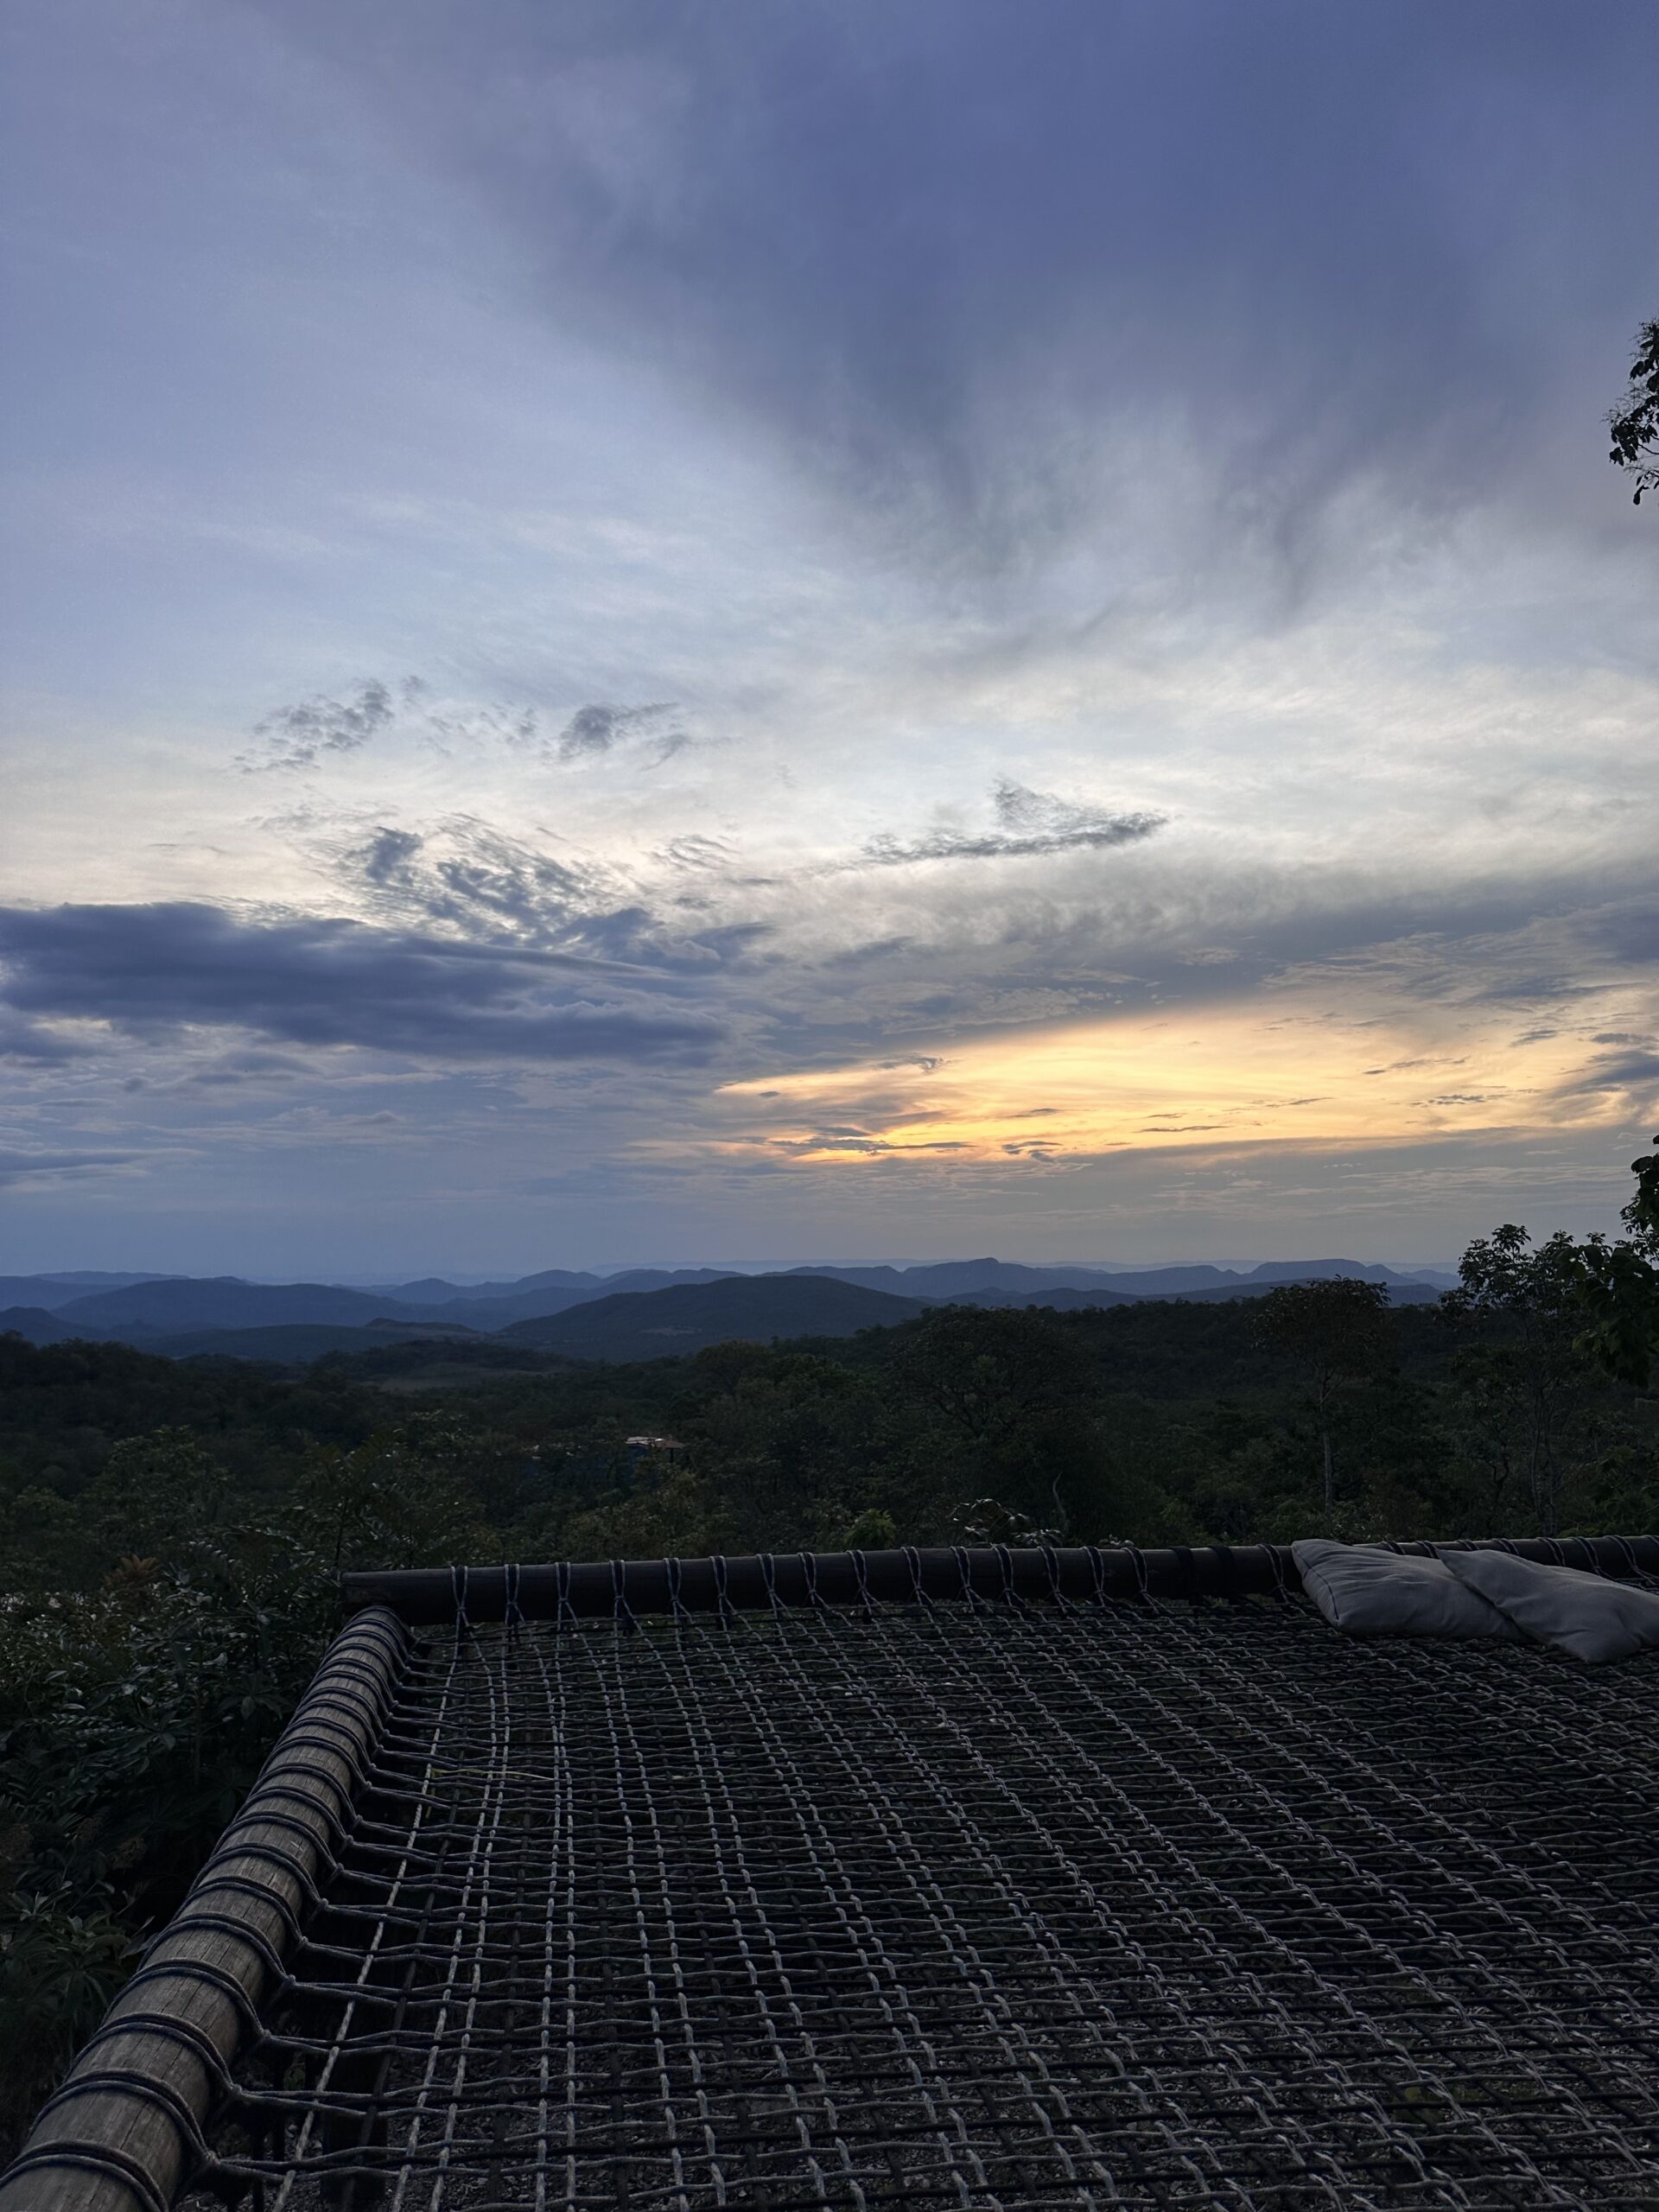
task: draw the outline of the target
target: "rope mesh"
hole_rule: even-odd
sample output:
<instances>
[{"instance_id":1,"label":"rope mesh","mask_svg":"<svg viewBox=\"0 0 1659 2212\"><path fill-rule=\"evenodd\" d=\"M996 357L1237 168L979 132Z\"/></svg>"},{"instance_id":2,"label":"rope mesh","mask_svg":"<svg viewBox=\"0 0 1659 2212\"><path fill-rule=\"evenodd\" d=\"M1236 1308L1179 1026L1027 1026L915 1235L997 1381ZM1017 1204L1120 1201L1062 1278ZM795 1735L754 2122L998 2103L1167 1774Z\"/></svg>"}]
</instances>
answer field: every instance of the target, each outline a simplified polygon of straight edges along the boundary
<instances>
[{"instance_id":1,"label":"rope mesh","mask_svg":"<svg viewBox=\"0 0 1659 2212\"><path fill-rule=\"evenodd\" d=\"M213 2187L280 2207L632 2208L638 2212L899 2207L1659 2208L1659 1657L1595 1672L1511 1646L1352 1643L1297 1604L1122 1609L976 1603L493 1629L419 1637L339 1860L216 2125Z\"/></svg>"}]
</instances>

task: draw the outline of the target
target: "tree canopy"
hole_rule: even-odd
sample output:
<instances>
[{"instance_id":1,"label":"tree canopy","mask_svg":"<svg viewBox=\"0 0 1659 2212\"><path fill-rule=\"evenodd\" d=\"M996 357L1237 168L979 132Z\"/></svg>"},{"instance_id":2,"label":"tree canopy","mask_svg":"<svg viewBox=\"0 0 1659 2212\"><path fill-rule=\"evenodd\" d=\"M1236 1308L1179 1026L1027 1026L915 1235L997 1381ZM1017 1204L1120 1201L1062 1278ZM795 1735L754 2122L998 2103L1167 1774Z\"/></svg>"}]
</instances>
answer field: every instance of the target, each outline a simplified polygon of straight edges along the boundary
<instances>
[{"instance_id":1,"label":"tree canopy","mask_svg":"<svg viewBox=\"0 0 1659 2212\"><path fill-rule=\"evenodd\" d=\"M1332 1393L1338 1379L1372 1374L1385 1362L1389 1348L1388 1292L1382 1286L1347 1277L1280 1286L1263 1298L1258 1327L1259 1342L1301 1363L1311 1382L1320 1448L1324 1506L1328 1515L1335 1500L1335 1466L1330 1415Z\"/></svg>"},{"instance_id":2,"label":"tree canopy","mask_svg":"<svg viewBox=\"0 0 1659 2212\"><path fill-rule=\"evenodd\" d=\"M1639 505L1644 493L1659 488L1659 319L1644 323L1637 334L1637 350L1630 372L1630 386L1622 404L1608 417L1612 436L1610 461L1627 472L1635 484L1634 503Z\"/></svg>"}]
</instances>

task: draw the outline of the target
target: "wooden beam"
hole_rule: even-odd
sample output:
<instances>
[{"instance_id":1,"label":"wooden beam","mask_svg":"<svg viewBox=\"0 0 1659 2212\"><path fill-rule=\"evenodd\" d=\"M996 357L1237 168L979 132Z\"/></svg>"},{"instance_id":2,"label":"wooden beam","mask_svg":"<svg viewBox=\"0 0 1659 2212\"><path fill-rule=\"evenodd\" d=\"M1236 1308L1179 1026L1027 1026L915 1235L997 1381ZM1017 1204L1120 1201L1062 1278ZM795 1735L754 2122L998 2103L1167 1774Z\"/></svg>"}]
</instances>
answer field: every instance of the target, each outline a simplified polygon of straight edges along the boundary
<instances>
[{"instance_id":1,"label":"wooden beam","mask_svg":"<svg viewBox=\"0 0 1659 2212\"><path fill-rule=\"evenodd\" d=\"M1223 1597L1300 1590L1300 1577L1288 1546L1247 1545L1237 1547L1005 1548L988 1547L766 1555L349 1573L341 1578L346 1610L383 1606L413 1625L454 1621L460 1608L474 1622L502 1621L515 1611L524 1619L672 1614L679 1605L694 1612L822 1603L845 1606L868 1598L887 1602L956 1599L967 1588L982 1598L1041 1600L1058 1592L1072 1602L1134 1599L1141 1592L1161 1598ZM1659 1537L1518 1539L1503 1545L1525 1559L1587 1568L1615 1578L1659 1573ZM1427 1555L1435 1546L1407 1542L1399 1550ZM1458 1548L1497 1548L1496 1540Z\"/></svg>"},{"instance_id":2,"label":"wooden beam","mask_svg":"<svg viewBox=\"0 0 1659 2212\"><path fill-rule=\"evenodd\" d=\"M39 2116L17 2158L0 2178L0 2212L163 2212L198 2165L201 2126L219 2095L223 2069L243 2041L261 1997L278 1968L340 1834L352 1824L356 1791L401 1676L410 1640L402 1624L386 1610L360 1611L334 1643L253 1788L175 1916Z\"/></svg>"}]
</instances>

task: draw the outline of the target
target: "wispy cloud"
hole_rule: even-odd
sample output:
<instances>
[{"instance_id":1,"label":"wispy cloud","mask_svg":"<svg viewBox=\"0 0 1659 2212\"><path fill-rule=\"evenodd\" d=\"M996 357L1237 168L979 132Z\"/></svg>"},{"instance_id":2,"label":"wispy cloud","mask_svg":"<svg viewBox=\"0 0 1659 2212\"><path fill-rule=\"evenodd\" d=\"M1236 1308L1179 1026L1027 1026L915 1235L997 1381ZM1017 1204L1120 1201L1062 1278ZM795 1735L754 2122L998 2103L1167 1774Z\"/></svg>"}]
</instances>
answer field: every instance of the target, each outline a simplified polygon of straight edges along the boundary
<instances>
[{"instance_id":1,"label":"wispy cloud","mask_svg":"<svg viewBox=\"0 0 1659 2212\"><path fill-rule=\"evenodd\" d=\"M408 926L439 930L480 944L510 941L597 963L657 972L712 970L744 957L771 934L772 924L753 914L721 915L698 897L657 896L634 875L571 846L556 852L470 817L453 817L416 830L383 824L361 842L348 842L334 855L334 871L378 917ZM699 871L720 868L721 848L708 840L689 862L672 851L666 858L671 873L688 865Z\"/></svg>"},{"instance_id":2,"label":"wispy cloud","mask_svg":"<svg viewBox=\"0 0 1659 2212\"><path fill-rule=\"evenodd\" d=\"M242 757L240 765L250 772L263 770L299 770L313 768L326 756L356 753L391 724L396 715L392 695L385 683L366 678L340 697L317 695L293 705L277 709L254 726L253 735L259 744L257 750Z\"/></svg>"},{"instance_id":3,"label":"wispy cloud","mask_svg":"<svg viewBox=\"0 0 1659 2212\"><path fill-rule=\"evenodd\" d=\"M996 828L979 832L945 827L909 842L886 834L868 841L855 865L885 868L907 867L933 861L1038 857L1084 849L1109 849L1145 840L1167 824L1167 815L1147 811L1113 813L1077 804L1051 794L1037 792L1006 779L993 789Z\"/></svg>"},{"instance_id":4,"label":"wispy cloud","mask_svg":"<svg viewBox=\"0 0 1659 2212\"><path fill-rule=\"evenodd\" d=\"M424 926L444 925L467 936L510 934L547 945L565 936L573 923L618 904L618 885L613 874L576 856L562 859L474 820L459 817L433 829L415 830L382 825L362 843L350 847L341 857L340 872L384 912Z\"/></svg>"},{"instance_id":5,"label":"wispy cloud","mask_svg":"<svg viewBox=\"0 0 1659 2212\"><path fill-rule=\"evenodd\" d=\"M688 743L687 734L671 724L676 708L667 702L626 707L596 703L582 706L569 717L552 747L561 760L573 761L611 752L618 744L631 738L649 737L656 741L659 761Z\"/></svg>"},{"instance_id":6,"label":"wispy cloud","mask_svg":"<svg viewBox=\"0 0 1659 2212\"><path fill-rule=\"evenodd\" d=\"M1506 15L1498 79L1484 14L1231 15L1209 8L1106 13L1082 0L1058 0L1039 41L998 0L963 0L942 37L934 15L830 2L712 24L702 12L626 5L553 13L499 0L388 49L378 10L345 16L308 1L280 15L351 73L392 126L457 174L547 272L548 313L576 314L672 363L680 383L768 432L787 460L919 562L1007 574L1073 550L1126 504L1125 448L1200 445L1208 549L1306 563L1314 523L1367 480L1387 475L1398 506L1435 512L1489 495L1521 436L1534 452L1581 322L1618 310L1614 381L1635 313L1622 278L1644 251L1632 164L1644 111L1619 61L1641 14L1614 0L1586 25L1529 5ZM1576 228L1602 250L1565 258L1554 247L1561 170L1573 174Z\"/></svg>"},{"instance_id":7,"label":"wispy cloud","mask_svg":"<svg viewBox=\"0 0 1659 2212\"><path fill-rule=\"evenodd\" d=\"M675 705L666 701L626 705L588 702L558 718L534 701L444 697L426 678L411 675L393 684L379 678L364 678L338 695L321 693L271 711L253 726L253 747L237 757L244 772L308 772L362 751L376 740L394 733L406 743L448 758L484 752L533 753L551 762L575 764L602 757L630 745L648 747L651 766L660 766L693 741Z\"/></svg>"},{"instance_id":8,"label":"wispy cloud","mask_svg":"<svg viewBox=\"0 0 1659 2212\"><path fill-rule=\"evenodd\" d=\"M133 1166L143 1156L133 1150L36 1151L0 1148L0 1187L17 1188L81 1180Z\"/></svg>"}]
</instances>

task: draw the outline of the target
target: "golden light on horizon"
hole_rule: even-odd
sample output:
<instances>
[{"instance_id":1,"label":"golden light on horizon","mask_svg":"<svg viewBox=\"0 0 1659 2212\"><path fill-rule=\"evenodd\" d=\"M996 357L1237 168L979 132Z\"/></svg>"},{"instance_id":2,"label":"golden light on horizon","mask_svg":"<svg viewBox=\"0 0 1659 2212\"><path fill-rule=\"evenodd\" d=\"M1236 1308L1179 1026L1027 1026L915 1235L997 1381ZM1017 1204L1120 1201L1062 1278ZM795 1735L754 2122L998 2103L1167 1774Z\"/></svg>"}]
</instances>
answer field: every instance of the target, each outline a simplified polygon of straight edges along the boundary
<instances>
[{"instance_id":1,"label":"golden light on horizon","mask_svg":"<svg viewBox=\"0 0 1659 2212\"><path fill-rule=\"evenodd\" d=\"M747 1152L758 1146L804 1161L853 1163L900 1154L963 1161L1048 1159L1158 1147L1270 1142L1400 1142L1534 1125L1557 1127L1618 1120L1630 1109L1627 1097L1580 1085L1592 1046L1582 1034L1515 1034L1513 1021L1487 1010L1437 1009L1407 1019L1351 1020L1285 1007L1264 1018L1257 1008L1147 1013L1034 1033L996 1035L905 1062L870 1063L760 1078L723 1087L719 1097L743 1114L747 1127L715 1148Z\"/></svg>"}]
</instances>

